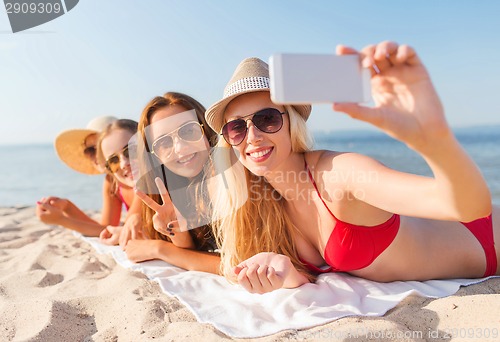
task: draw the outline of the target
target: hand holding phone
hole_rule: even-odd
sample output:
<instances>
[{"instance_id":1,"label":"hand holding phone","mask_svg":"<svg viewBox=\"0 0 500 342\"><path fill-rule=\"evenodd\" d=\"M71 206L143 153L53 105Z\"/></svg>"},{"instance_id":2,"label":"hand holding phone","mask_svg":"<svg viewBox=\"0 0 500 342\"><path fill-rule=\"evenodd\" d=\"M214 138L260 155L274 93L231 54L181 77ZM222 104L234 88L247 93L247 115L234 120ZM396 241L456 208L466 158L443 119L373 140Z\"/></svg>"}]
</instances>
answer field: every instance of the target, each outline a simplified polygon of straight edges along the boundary
<instances>
[{"instance_id":1,"label":"hand holding phone","mask_svg":"<svg viewBox=\"0 0 500 342\"><path fill-rule=\"evenodd\" d=\"M278 104L303 104L318 103L351 102L361 103L370 101L371 95L369 70L362 68L358 55L298 54L275 54L269 59L270 81L270 91L272 101Z\"/></svg>"}]
</instances>

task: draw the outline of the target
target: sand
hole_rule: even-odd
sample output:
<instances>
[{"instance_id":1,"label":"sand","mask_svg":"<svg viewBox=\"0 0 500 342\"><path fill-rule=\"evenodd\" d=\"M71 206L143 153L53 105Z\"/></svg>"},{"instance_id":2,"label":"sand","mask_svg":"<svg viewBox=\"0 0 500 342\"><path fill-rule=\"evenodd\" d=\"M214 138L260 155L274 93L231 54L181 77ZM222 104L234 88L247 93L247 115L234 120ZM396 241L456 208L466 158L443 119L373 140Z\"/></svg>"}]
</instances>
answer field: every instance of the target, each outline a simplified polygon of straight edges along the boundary
<instances>
[{"instance_id":1,"label":"sand","mask_svg":"<svg viewBox=\"0 0 500 342\"><path fill-rule=\"evenodd\" d=\"M128 270L116 264L111 256L96 253L92 247L66 229L41 223L35 215L33 207L0 208L0 341L216 341L233 340L210 325L198 323L194 315L176 299L164 294L157 283L149 280L141 273ZM478 284L461 288L455 295L438 299L430 299L412 295L382 317L375 318L357 317L343 318L325 325L305 330L288 330L270 336L243 341L300 341L305 340L328 341L372 340L383 341L471 341L500 341L500 278L494 278Z\"/></svg>"}]
</instances>

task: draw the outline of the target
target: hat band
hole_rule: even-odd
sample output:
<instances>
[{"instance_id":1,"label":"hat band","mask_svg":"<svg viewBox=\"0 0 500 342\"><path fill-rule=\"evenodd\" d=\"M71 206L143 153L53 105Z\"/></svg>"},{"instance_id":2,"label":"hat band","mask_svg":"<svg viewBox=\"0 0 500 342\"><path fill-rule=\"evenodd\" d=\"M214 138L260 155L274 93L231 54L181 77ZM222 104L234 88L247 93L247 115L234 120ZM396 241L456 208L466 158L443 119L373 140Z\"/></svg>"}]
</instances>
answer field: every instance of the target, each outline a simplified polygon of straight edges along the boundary
<instances>
[{"instance_id":1,"label":"hat band","mask_svg":"<svg viewBox=\"0 0 500 342\"><path fill-rule=\"evenodd\" d=\"M244 78L237 81L226 87L223 98L226 98L236 94L250 90L263 89L270 89L269 81L269 77L247 77L249 78Z\"/></svg>"}]
</instances>

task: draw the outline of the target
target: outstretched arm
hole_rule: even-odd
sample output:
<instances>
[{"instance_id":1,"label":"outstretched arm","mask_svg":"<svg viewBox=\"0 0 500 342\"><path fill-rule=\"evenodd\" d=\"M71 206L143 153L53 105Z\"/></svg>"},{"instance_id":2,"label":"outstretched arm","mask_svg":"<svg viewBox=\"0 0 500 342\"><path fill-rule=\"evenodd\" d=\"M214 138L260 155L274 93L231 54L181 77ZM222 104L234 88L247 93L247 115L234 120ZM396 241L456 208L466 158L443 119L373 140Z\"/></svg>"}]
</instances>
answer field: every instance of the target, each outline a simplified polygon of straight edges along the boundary
<instances>
[{"instance_id":1,"label":"outstretched arm","mask_svg":"<svg viewBox=\"0 0 500 342\"><path fill-rule=\"evenodd\" d=\"M44 198L40 201L43 203L47 203L63 210L65 215L79 220L88 222L93 223L98 223L93 219L86 214L71 201L69 199L65 199L51 196L52 197Z\"/></svg>"},{"instance_id":2,"label":"outstretched arm","mask_svg":"<svg viewBox=\"0 0 500 342\"><path fill-rule=\"evenodd\" d=\"M446 121L443 108L426 69L415 51L411 47L390 42L385 42L367 47L360 53L363 66L372 68L372 93L375 103L373 108L350 103L334 103L334 110L346 113L352 117L372 124L391 136L403 142L422 156L430 167L434 175L434 179L415 178L416 182L411 190L407 184L404 176L392 178L391 196L401 197L408 196L408 190L414 191L413 199L420 203L416 210L420 215L429 209L443 213L441 218L468 221L488 215L491 211L491 196L486 183L479 169L458 143ZM379 203L379 199L374 197L370 204L398 213L398 200L393 203ZM358 52L350 48L341 46L337 48L337 54L350 54ZM381 173L384 178L391 173ZM388 182L380 183L384 185L390 186ZM384 168L379 168L380 172L385 172Z\"/></svg>"},{"instance_id":3,"label":"outstretched arm","mask_svg":"<svg viewBox=\"0 0 500 342\"><path fill-rule=\"evenodd\" d=\"M104 227L102 225L86 216L85 218L76 217L66 214L65 211L56 205L45 202L37 202L36 213L41 221L47 224L56 224L76 231L88 236L98 236Z\"/></svg>"},{"instance_id":4,"label":"outstretched arm","mask_svg":"<svg viewBox=\"0 0 500 342\"><path fill-rule=\"evenodd\" d=\"M102 192L102 197L103 203L101 213L101 224L104 228L109 225L114 226L118 226L121 218L122 204L121 200L117 196L113 194L112 189L112 176L107 175L103 183Z\"/></svg>"}]
</instances>

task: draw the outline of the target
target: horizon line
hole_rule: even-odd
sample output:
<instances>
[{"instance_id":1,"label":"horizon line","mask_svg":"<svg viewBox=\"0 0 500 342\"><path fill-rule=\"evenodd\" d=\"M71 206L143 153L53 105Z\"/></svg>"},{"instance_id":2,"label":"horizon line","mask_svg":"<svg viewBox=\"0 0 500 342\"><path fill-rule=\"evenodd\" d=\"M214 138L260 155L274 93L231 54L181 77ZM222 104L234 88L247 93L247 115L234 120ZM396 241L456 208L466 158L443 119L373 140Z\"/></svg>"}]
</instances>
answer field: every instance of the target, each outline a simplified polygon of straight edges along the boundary
<instances>
[{"instance_id":1,"label":"horizon line","mask_svg":"<svg viewBox=\"0 0 500 342\"><path fill-rule=\"evenodd\" d=\"M350 133L359 133L368 132L372 134L377 134L389 136L385 133L379 129L375 127L369 127L365 128L337 128L325 130L317 129L309 129L313 136L317 134L320 135L324 134L337 133L347 134ZM40 141L36 142L0 142L0 147L17 146L41 146L52 145L55 143L52 141ZM482 128L493 129L500 126L500 121L499 123L489 124L466 125L462 126L450 126L454 132L460 131L466 129L480 129Z\"/></svg>"}]
</instances>

